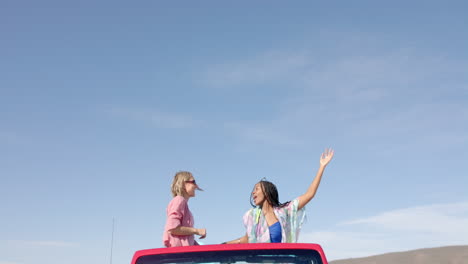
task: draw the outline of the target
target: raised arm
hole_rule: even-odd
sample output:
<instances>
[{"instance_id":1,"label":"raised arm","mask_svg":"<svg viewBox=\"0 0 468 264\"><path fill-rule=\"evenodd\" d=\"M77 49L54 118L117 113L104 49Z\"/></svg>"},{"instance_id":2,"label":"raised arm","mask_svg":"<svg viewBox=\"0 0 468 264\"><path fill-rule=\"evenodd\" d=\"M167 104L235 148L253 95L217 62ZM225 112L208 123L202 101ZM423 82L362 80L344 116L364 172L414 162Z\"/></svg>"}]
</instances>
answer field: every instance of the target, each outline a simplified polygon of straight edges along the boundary
<instances>
[{"instance_id":1,"label":"raised arm","mask_svg":"<svg viewBox=\"0 0 468 264\"><path fill-rule=\"evenodd\" d=\"M298 209L302 209L315 195L320 184L323 173L326 167L333 157L334 153L334 150L330 148L327 148L322 154L320 158L320 166L313 181L310 185L306 192L303 195L299 196L299 202Z\"/></svg>"}]
</instances>

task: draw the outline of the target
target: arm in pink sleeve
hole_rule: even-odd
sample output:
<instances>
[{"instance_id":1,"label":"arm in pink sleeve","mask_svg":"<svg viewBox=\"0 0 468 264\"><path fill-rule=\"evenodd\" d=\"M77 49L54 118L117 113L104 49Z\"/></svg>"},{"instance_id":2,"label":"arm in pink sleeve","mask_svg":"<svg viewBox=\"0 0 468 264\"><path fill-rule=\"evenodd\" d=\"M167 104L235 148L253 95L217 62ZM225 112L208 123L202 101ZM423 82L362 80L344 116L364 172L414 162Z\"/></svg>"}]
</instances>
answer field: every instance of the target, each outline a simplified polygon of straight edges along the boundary
<instances>
[{"instance_id":1,"label":"arm in pink sleeve","mask_svg":"<svg viewBox=\"0 0 468 264\"><path fill-rule=\"evenodd\" d=\"M168 231L173 229L179 226L181 226L182 220L185 213L185 209L187 204L187 202L183 197L177 196L169 203L167 210L167 215L166 228L164 228Z\"/></svg>"}]
</instances>

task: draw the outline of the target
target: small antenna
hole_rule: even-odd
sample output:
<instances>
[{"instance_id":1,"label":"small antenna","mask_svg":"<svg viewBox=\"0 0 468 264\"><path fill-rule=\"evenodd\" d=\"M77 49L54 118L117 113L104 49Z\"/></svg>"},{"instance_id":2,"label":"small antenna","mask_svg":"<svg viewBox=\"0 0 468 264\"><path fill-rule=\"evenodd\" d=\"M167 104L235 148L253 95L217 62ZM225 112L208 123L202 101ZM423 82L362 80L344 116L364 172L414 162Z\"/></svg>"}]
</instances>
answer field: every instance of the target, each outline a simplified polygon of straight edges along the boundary
<instances>
[{"instance_id":1,"label":"small antenna","mask_svg":"<svg viewBox=\"0 0 468 264\"><path fill-rule=\"evenodd\" d=\"M114 216L112 219L112 228L111 243L110 258L110 264L112 264L112 260L113 246L114 229Z\"/></svg>"}]
</instances>

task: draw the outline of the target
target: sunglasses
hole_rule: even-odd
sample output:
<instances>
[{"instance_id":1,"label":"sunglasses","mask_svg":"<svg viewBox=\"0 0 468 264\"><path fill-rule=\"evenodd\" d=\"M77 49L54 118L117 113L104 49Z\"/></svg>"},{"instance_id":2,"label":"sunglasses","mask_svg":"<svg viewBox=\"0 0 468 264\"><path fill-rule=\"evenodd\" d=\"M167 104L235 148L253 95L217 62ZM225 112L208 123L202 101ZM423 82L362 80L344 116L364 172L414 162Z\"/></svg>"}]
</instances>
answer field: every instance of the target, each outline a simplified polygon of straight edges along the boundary
<instances>
[{"instance_id":1,"label":"sunglasses","mask_svg":"<svg viewBox=\"0 0 468 264\"><path fill-rule=\"evenodd\" d=\"M188 180L184 182L189 183L196 185L197 185L196 181L194 180Z\"/></svg>"}]
</instances>

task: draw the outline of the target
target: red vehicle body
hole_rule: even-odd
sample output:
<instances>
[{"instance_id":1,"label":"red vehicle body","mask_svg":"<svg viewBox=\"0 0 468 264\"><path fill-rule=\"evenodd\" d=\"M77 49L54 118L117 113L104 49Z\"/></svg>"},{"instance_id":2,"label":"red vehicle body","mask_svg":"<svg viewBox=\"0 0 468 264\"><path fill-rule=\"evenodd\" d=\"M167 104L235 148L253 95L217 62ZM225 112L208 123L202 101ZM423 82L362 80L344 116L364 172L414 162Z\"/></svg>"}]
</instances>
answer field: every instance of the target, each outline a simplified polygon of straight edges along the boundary
<instances>
[{"instance_id":1,"label":"red vehicle body","mask_svg":"<svg viewBox=\"0 0 468 264\"><path fill-rule=\"evenodd\" d=\"M234 244L230 245L224 244L195 246L164 248L160 248L135 251L131 264L238 264L261 263L303 264L328 264L326 257L321 246L317 244L301 243L250 243L248 244Z\"/></svg>"}]
</instances>

